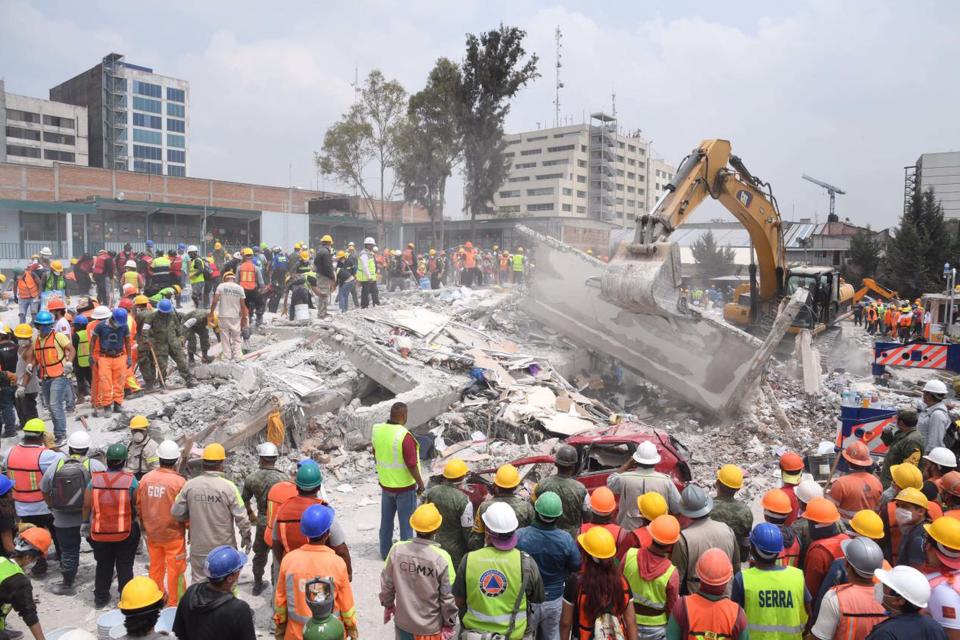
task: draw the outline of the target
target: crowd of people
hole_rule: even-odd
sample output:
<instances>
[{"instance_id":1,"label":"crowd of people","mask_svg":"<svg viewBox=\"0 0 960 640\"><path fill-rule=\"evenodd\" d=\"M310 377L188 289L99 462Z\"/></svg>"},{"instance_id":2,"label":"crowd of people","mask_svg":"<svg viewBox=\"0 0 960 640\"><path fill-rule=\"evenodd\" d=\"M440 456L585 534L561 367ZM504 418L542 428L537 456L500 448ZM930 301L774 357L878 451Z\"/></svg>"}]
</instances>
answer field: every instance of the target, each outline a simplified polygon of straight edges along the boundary
<instances>
[{"instance_id":1,"label":"crowd of people","mask_svg":"<svg viewBox=\"0 0 960 640\"><path fill-rule=\"evenodd\" d=\"M862 300L854 304L853 309L854 324L863 328L871 335L903 341L928 339L926 331L932 321L930 312L925 310L918 298L912 304L907 301L892 299L893 300L868 301Z\"/></svg>"}]
</instances>

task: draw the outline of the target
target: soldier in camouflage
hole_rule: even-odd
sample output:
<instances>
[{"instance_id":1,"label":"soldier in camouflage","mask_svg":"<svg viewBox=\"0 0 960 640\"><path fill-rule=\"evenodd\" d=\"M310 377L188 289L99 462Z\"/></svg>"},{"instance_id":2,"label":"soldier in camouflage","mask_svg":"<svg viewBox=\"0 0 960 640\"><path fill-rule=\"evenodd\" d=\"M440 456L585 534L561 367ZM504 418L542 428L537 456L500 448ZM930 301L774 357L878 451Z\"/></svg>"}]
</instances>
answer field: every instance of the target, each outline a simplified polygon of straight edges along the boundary
<instances>
[{"instance_id":1,"label":"soldier in camouflage","mask_svg":"<svg viewBox=\"0 0 960 640\"><path fill-rule=\"evenodd\" d=\"M162 300L155 311L147 311L137 314L141 329L138 334L138 363L145 382L145 390L151 390L156 385L157 373L153 360L154 354L161 371L166 371L168 358L173 359L188 388L197 386L188 368L182 345L180 330L181 326L172 304L169 300Z\"/></svg>"},{"instance_id":2,"label":"soldier in camouflage","mask_svg":"<svg viewBox=\"0 0 960 640\"><path fill-rule=\"evenodd\" d=\"M555 493L560 497L563 508L563 514L557 519L556 528L565 530L575 538L579 535L584 513L589 512L590 506L589 495L585 486L574 477L576 473L578 458L577 450L572 446L564 444L557 451L555 456L556 474L545 479L537 485L537 496L549 491Z\"/></svg>"},{"instance_id":3,"label":"soldier in camouflage","mask_svg":"<svg viewBox=\"0 0 960 640\"><path fill-rule=\"evenodd\" d=\"M268 442L258 445L259 469L245 478L241 494L250 522L256 522L256 532L253 544L254 557L252 564L254 580L253 595L260 595L265 588L263 576L270 550L264 538L267 521L268 493L275 484L288 479L288 475L274 468L280 452L274 444ZM252 505L252 499L256 499L257 515L255 520Z\"/></svg>"},{"instance_id":4,"label":"soldier in camouflage","mask_svg":"<svg viewBox=\"0 0 960 640\"><path fill-rule=\"evenodd\" d=\"M881 483L885 489L889 487L892 481L890 468L894 465L909 462L919 467L921 458L924 454L924 438L917 428L918 414L914 408L903 408L898 411L896 427L884 429L881 435L881 440L888 448L883 464L880 476Z\"/></svg>"},{"instance_id":5,"label":"soldier in camouflage","mask_svg":"<svg viewBox=\"0 0 960 640\"><path fill-rule=\"evenodd\" d=\"M430 487L425 493L423 502L435 504L442 517L442 521L434 539L451 557L454 566L458 567L462 558L466 553L469 535L474 523L473 506L464 492L458 488L468 472L468 467L462 460L454 458L448 461L443 470L443 480L441 484Z\"/></svg>"},{"instance_id":6,"label":"soldier in camouflage","mask_svg":"<svg viewBox=\"0 0 960 640\"><path fill-rule=\"evenodd\" d=\"M735 465L729 464L723 466L717 471L716 490L717 494L714 503L714 507L710 514L711 519L725 523L732 529L736 537L742 558L748 558L750 551L749 535L753 527L753 513L748 505L736 499L736 495L743 484L743 471Z\"/></svg>"},{"instance_id":7,"label":"soldier in camouflage","mask_svg":"<svg viewBox=\"0 0 960 640\"><path fill-rule=\"evenodd\" d=\"M210 347L210 343L208 329L208 323L209 311L202 309L197 309L182 316L182 322L184 334L187 340L187 354L189 363L194 365L197 351L197 345L198 339L203 363L212 363L213 359L208 353Z\"/></svg>"},{"instance_id":8,"label":"soldier in camouflage","mask_svg":"<svg viewBox=\"0 0 960 640\"><path fill-rule=\"evenodd\" d=\"M518 470L513 465L507 464L499 467L494 478L493 497L486 499L478 508L468 542L468 547L471 552L485 547L485 529L482 517L483 513L494 503L503 502L512 507L517 517L518 523L518 529L530 525L534 518L534 509L532 503L514 494L521 480Z\"/></svg>"}]
</instances>

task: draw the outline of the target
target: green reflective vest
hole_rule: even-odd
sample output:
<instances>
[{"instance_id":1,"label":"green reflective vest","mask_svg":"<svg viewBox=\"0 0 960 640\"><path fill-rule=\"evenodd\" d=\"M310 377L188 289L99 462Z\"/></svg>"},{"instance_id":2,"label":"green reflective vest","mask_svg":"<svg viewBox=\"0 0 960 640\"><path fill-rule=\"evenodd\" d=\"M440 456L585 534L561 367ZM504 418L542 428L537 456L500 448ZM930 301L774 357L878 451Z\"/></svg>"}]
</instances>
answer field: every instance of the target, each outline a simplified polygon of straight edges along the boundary
<instances>
[{"instance_id":1,"label":"green reflective vest","mask_svg":"<svg viewBox=\"0 0 960 640\"><path fill-rule=\"evenodd\" d=\"M357 281L361 282L372 281L376 281L377 266L374 254L364 252L359 255L358 262L360 266L357 270L355 277ZM370 273L370 277L367 277L362 267L364 259L366 261L367 269Z\"/></svg>"},{"instance_id":2,"label":"green reflective vest","mask_svg":"<svg viewBox=\"0 0 960 640\"><path fill-rule=\"evenodd\" d=\"M509 639L521 639L525 634L527 623L527 603L523 585L522 566L522 555L519 550L501 551L493 547L485 547L467 554L465 577L467 597L467 610L463 620L464 627L468 629L505 635L518 602L513 630Z\"/></svg>"},{"instance_id":3,"label":"green reflective vest","mask_svg":"<svg viewBox=\"0 0 960 640\"><path fill-rule=\"evenodd\" d=\"M204 282L204 270L203 260L198 257L191 259L190 258L188 272L189 281L192 285Z\"/></svg>"},{"instance_id":4,"label":"green reflective vest","mask_svg":"<svg viewBox=\"0 0 960 640\"><path fill-rule=\"evenodd\" d=\"M15 575L24 573L22 569L16 562L4 557L0 557L0 584L9 578ZM12 605L7 603L0 606L0 631L5 630L6 626L6 616L12 609Z\"/></svg>"},{"instance_id":5,"label":"green reflective vest","mask_svg":"<svg viewBox=\"0 0 960 640\"><path fill-rule=\"evenodd\" d=\"M90 367L90 347L88 334L86 329L78 330L76 334L78 339L76 354L78 367Z\"/></svg>"},{"instance_id":6,"label":"green reflective vest","mask_svg":"<svg viewBox=\"0 0 960 640\"><path fill-rule=\"evenodd\" d=\"M762 570L756 567L752 567L742 572L744 595L744 610L746 614L751 640L801 640L807 617L804 605L805 584L803 571L795 567L787 567L777 570Z\"/></svg>"},{"instance_id":7,"label":"green reflective vest","mask_svg":"<svg viewBox=\"0 0 960 640\"><path fill-rule=\"evenodd\" d=\"M377 474L381 485L388 488L403 488L415 484L416 481L404 462L402 452L402 443L404 438L409 432L404 426L388 423L374 424L372 431L372 442L374 449ZM417 454L419 466L419 443L417 443Z\"/></svg>"},{"instance_id":8,"label":"green reflective vest","mask_svg":"<svg viewBox=\"0 0 960 640\"><path fill-rule=\"evenodd\" d=\"M134 269L123 273L122 280L124 284L129 284L139 289L139 284L140 274Z\"/></svg>"},{"instance_id":9,"label":"green reflective vest","mask_svg":"<svg viewBox=\"0 0 960 640\"><path fill-rule=\"evenodd\" d=\"M630 548L625 556L623 566L623 574L629 585L635 605L641 605L648 609L652 609L662 612L655 615L643 615L636 612L636 624L649 627L665 626L668 620L667 603L667 585L676 568L673 564L669 565L667 570L657 578L651 581L641 578L638 565L638 558L639 548Z\"/></svg>"},{"instance_id":10,"label":"green reflective vest","mask_svg":"<svg viewBox=\"0 0 960 640\"><path fill-rule=\"evenodd\" d=\"M512 256L512 263L513 271L518 272L523 271L524 261L524 255L517 253Z\"/></svg>"}]
</instances>

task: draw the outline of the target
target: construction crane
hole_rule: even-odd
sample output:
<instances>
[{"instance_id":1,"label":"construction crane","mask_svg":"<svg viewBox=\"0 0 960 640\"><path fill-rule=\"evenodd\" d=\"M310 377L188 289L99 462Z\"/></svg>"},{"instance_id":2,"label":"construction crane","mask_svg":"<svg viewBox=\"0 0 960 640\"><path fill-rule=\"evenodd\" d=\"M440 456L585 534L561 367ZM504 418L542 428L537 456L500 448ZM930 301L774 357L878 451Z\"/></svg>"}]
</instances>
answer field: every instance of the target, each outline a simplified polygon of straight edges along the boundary
<instances>
[{"instance_id":1,"label":"construction crane","mask_svg":"<svg viewBox=\"0 0 960 640\"><path fill-rule=\"evenodd\" d=\"M844 195L845 191L837 187L803 174L802 178L823 188L828 192L830 198L829 213L828 221L832 222L839 220L835 215L835 197L837 194Z\"/></svg>"}]
</instances>

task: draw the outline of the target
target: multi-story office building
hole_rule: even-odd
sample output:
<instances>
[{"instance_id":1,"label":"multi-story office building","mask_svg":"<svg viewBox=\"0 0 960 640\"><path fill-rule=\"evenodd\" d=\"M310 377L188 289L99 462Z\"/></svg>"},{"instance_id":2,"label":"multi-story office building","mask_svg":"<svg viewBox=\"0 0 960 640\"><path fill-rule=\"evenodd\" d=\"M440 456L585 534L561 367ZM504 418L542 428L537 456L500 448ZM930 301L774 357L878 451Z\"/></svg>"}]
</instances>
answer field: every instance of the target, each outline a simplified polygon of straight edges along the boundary
<instances>
[{"instance_id":1,"label":"multi-story office building","mask_svg":"<svg viewBox=\"0 0 960 640\"><path fill-rule=\"evenodd\" d=\"M940 202L945 219L960 220L960 150L951 152L926 153L920 156L915 165L905 167L905 179L904 210L908 208L913 197L928 190L932 190L936 199Z\"/></svg>"},{"instance_id":2,"label":"multi-story office building","mask_svg":"<svg viewBox=\"0 0 960 640\"><path fill-rule=\"evenodd\" d=\"M56 162L84 165L88 164L87 110L83 107L9 93L5 91L4 81L0 79L0 130L3 134L0 138L0 162L5 162L43 166L51 166Z\"/></svg>"},{"instance_id":3,"label":"multi-story office building","mask_svg":"<svg viewBox=\"0 0 960 640\"><path fill-rule=\"evenodd\" d=\"M154 73L152 69L128 63L121 54L110 53L100 64L49 90L51 99L87 107L90 137L90 166L175 176L187 176L189 168L189 85L187 81Z\"/></svg>"},{"instance_id":4,"label":"multi-story office building","mask_svg":"<svg viewBox=\"0 0 960 640\"><path fill-rule=\"evenodd\" d=\"M659 196L660 190L673 176L675 169L661 160L650 158L650 142L638 134L625 134L618 131L616 120L607 114L594 113L589 123L505 135L507 154L512 163L505 182L495 196L493 215L506 217L553 216L591 218L631 227L637 215L649 210Z\"/></svg>"}]
</instances>

